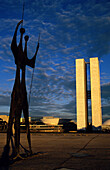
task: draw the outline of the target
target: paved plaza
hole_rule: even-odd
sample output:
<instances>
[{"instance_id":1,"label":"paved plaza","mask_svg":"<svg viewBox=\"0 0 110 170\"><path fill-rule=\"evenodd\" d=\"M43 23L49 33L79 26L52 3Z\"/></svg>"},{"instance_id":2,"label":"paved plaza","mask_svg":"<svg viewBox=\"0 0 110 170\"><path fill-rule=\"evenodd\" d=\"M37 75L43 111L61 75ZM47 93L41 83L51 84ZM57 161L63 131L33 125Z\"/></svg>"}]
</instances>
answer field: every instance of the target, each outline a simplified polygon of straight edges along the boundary
<instances>
[{"instance_id":1,"label":"paved plaza","mask_svg":"<svg viewBox=\"0 0 110 170\"><path fill-rule=\"evenodd\" d=\"M62 134L54 133L32 133L31 136L33 153L39 153L35 155L24 160L17 161L11 165L7 167L1 167L0 165L0 169L19 170L19 169L26 170L24 169L33 170L70 170L74 169L78 170L78 169L105 170L109 170L110 168L110 134L101 134L93 133L95 134L67 133L60 133ZM0 133L0 155L1 157L6 141L6 133ZM27 134L21 133L21 144L26 148L28 147L27 142L26 135ZM23 152L23 149L21 149L21 152Z\"/></svg>"}]
</instances>

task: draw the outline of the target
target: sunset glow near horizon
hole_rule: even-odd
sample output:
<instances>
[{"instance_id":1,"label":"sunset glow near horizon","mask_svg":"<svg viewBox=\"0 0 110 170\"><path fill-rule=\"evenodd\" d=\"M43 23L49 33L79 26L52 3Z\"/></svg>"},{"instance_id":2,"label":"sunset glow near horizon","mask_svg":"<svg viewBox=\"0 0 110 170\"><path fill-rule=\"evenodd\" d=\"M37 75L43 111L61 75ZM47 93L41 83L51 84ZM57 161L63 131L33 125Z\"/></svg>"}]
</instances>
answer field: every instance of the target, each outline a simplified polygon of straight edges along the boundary
<instances>
[{"instance_id":1,"label":"sunset glow near horizon","mask_svg":"<svg viewBox=\"0 0 110 170\"><path fill-rule=\"evenodd\" d=\"M103 121L110 119L110 1L108 0L69 0L33 0L32 2L29 0L25 1L21 0L0 1L0 49L0 114L5 114L9 113L11 94L14 82L16 67L13 55L10 48L13 35L17 24L22 19L22 10L23 2L25 2L24 11L24 19L23 26L25 29L25 35L29 35L28 50L28 57L32 58L35 52L38 40L39 32L40 34L40 46L37 57L32 89L30 107L30 116L52 116L64 118L71 118L76 121L76 109L75 107L76 103L75 98L76 94L75 87L75 59L84 58L88 62L90 57L98 57L100 64L101 88L102 105ZM28 96L31 81L32 71L31 67L27 67L26 72L26 81ZM19 29L17 39L19 44Z\"/></svg>"}]
</instances>

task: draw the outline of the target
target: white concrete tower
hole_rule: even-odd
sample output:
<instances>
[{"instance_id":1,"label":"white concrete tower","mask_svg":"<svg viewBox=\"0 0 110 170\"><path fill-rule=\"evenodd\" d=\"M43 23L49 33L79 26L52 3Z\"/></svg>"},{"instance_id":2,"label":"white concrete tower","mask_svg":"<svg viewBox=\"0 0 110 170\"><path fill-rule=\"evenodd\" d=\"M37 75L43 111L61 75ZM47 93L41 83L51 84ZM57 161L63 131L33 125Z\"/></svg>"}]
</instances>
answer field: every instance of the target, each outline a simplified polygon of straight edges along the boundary
<instances>
[{"instance_id":1,"label":"white concrete tower","mask_svg":"<svg viewBox=\"0 0 110 170\"><path fill-rule=\"evenodd\" d=\"M90 77L91 81L91 101L92 117L92 129L95 130L101 130L102 123L102 119L101 104L101 97L100 82L99 64L98 58L97 57L95 58L90 58L90 75L91 79Z\"/></svg>"},{"instance_id":2,"label":"white concrete tower","mask_svg":"<svg viewBox=\"0 0 110 170\"><path fill-rule=\"evenodd\" d=\"M86 130L87 126L87 97L86 90L87 92L86 87L87 82L86 78L87 80L86 75L86 65L84 59L76 59L76 96L77 112L77 130Z\"/></svg>"}]
</instances>

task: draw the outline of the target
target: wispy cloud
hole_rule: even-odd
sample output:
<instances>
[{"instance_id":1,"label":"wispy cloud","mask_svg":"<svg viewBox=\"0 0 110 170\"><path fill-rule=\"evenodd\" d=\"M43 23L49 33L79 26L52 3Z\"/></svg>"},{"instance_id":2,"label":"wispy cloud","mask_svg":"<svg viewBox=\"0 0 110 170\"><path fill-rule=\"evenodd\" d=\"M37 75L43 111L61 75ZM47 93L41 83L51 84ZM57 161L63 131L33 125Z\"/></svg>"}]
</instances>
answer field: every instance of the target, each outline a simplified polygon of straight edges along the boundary
<instances>
[{"instance_id":1,"label":"wispy cloud","mask_svg":"<svg viewBox=\"0 0 110 170\"><path fill-rule=\"evenodd\" d=\"M110 2L106 0L97 2L97 4L94 0L88 1L79 1L57 0L53 1L49 0L43 1L45 0L36 0L32 1L27 1L25 5L24 18L25 35L29 35L30 38L28 42L28 57L32 58L35 52L38 40L39 33L41 33L40 42L40 46L36 60L36 67L34 71L34 75L31 98L31 105L30 110L32 115L36 114L41 115L52 114L64 116L73 116L75 108L75 59L84 57L86 60L90 57L97 56L101 58L100 63L102 64L106 55L110 53L110 17L110 13L109 9L110 5ZM0 4L0 9L4 15L1 15L0 24L3 27L0 27L0 74L4 75L1 79L4 85L6 86L0 85L2 92L5 87L13 85L16 66L15 65L14 57L11 51L10 47L13 35L16 25L19 21L22 14L22 1L16 0L16 2L13 0L5 0ZM102 93L102 102L104 106L109 104L109 84L105 86L105 82L109 82L110 78L109 73L101 74ZM30 67L26 67L26 76L27 90L29 94L30 83L32 76L32 70ZM1 97L2 104L9 105L9 101L7 100L6 95ZM19 43L20 34L18 29L17 43ZM23 48L24 46L24 39L23 41ZM7 81L10 84L6 84Z\"/></svg>"}]
</instances>

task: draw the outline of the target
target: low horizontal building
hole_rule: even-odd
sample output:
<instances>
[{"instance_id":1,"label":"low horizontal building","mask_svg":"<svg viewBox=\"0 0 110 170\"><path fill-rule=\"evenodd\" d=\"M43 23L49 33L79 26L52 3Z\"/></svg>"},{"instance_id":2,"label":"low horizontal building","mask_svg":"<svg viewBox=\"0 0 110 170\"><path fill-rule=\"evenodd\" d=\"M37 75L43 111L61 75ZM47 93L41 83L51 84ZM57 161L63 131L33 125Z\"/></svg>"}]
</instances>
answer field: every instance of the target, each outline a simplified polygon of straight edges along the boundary
<instances>
[{"instance_id":1,"label":"low horizontal building","mask_svg":"<svg viewBox=\"0 0 110 170\"><path fill-rule=\"evenodd\" d=\"M21 117L20 120L21 123L24 123L25 122L25 118L23 117ZM29 122L31 122L31 117L29 117Z\"/></svg>"},{"instance_id":2,"label":"low horizontal building","mask_svg":"<svg viewBox=\"0 0 110 170\"><path fill-rule=\"evenodd\" d=\"M9 116L5 115L0 115L0 117L2 120L7 122L8 124Z\"/></svg>"}]
</instances>

